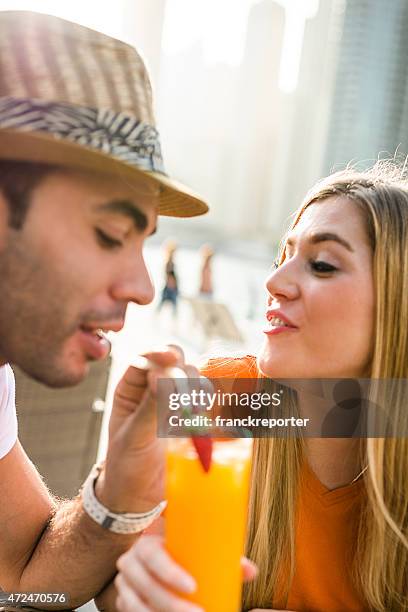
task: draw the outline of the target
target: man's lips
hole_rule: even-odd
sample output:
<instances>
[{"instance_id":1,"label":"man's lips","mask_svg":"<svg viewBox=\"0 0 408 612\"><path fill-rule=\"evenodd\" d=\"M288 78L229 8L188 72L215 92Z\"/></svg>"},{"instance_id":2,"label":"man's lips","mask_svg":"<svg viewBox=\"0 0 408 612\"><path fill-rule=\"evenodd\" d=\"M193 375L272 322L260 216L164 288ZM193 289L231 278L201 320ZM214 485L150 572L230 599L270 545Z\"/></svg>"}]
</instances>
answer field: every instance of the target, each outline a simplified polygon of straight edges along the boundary
<instances>
[{"instance_id":1,"label":"man's lips","mask_svg":"<svg viewBox=\"0 0 408 612\"><path fill-rule=\"evenodd\" d=\"M77 333L81 347L88 359L93 360L99 360L105 358L110 353L111 344L103 332L99 330L95 331L86 330L80 327Z\"/></svg>"},{"instance_id":2,"label":"man's lips","mask_svg":"<svg viewBox=\"0 0 408 612\"><path fill-rule=\"evenodd\" d=\"M105 333L109 331L120 331L123 327L124 322L122 321L110 322L94 322L81 325L78 330L81 346L88 358L94 360L106 358L110 351L111 345L108 339L106 338Z\"/></svg>"}]
</instances>

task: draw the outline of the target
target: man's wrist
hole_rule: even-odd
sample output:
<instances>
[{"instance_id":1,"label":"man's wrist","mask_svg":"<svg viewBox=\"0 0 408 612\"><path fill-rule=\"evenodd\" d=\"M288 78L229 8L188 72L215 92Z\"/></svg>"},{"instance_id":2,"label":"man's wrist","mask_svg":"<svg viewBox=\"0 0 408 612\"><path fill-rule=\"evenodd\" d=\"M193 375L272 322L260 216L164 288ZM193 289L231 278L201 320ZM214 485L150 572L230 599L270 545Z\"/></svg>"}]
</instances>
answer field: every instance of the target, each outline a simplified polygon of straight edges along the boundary
<instances>
[{"instance_id":1,"label":"man's wrist","mask_svg":"<svg viewBox=\"0 0 408 612\"><path fill-rule=\"evenodd\" d=\"M142 513L150 510L157 504L151 500L145 500L140 498L140 492L134 491L132 483L127 479L125 473L119 476L119 472L115 470L115 478L110 478L106 471L106 463L103 467L95 482L94 489L97 500L112 512L120 514L123 513Z\"/></svg>"}]
</instances>

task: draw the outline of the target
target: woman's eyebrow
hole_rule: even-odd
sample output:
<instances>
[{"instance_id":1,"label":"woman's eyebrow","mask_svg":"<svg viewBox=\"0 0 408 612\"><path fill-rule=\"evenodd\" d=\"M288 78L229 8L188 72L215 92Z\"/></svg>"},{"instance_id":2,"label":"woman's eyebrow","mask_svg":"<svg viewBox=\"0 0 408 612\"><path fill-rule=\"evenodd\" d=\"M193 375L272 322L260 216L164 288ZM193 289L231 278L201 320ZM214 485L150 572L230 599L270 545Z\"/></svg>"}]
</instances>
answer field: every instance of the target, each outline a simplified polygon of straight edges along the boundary
<instances>
[{"instance_id":1,"label":"woman's eyebrow","mask_svg":"<svg viewBox=\"0 0 408 612\"><path fill-rule=\"evenodd\" d=\"M354 252L354 250L348 242L337 234L332 232L314 232L309 235L308 241L312 244L317 244L321 242L330 241L336 242L346 248L349 252ZM294 236L289 236L286 242L287 245L292 246L295 244L296 240Z\"/></svg>"},{"instance_id":2,"label":"woman's eyebrow","mask_svg":"<svg viewBox=\"0 0 408 612\"><path fill-rule=\"evenodd\" d=\"M138 231L143 232L147 229L149 223L147 215L132 202L125 200L113 200L99 205L96 209L120 215L130 218L133 222L135 227ZM150 235L156 232L156 228L155 227Z\"/></svg>"}]
</instances>

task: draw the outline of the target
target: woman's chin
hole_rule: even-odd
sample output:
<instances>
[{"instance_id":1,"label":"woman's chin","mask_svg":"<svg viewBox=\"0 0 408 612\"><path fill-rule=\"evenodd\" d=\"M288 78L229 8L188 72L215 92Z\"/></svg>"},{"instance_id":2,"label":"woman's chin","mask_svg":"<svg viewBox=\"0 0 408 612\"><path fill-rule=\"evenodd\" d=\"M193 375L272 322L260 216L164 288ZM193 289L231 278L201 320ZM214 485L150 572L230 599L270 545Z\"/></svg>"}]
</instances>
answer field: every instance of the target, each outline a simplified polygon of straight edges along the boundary
<instances>
[{"instance_id":1,"label":"woman's chin","mask_svg":"<svg viewBox=\"0 0 408 612\"><path fill-rule=\"evenodd\" d=\"M300 363L296 363L290 356L285 355L281 352L275 351L271 351L269 347L263 347L257 357L257 366L262 375L271 378L279 379L298 378L310 378L310 368L305 369Z\"/></svg>"},{"instance_id":2,"label":"woman's chin","mask_svg":"<svg viewBox=\"0 0 408 612\"><path fill-rule=\"evenodd\" d=\"M293 374L289 373L287 367L283 364L286 362L281 359L275 354L272 355L268 350L264 351L262 349L257 358L257 366L262 375L272 378L284 378L293 376Z\"/></svg>"}]
</instances>

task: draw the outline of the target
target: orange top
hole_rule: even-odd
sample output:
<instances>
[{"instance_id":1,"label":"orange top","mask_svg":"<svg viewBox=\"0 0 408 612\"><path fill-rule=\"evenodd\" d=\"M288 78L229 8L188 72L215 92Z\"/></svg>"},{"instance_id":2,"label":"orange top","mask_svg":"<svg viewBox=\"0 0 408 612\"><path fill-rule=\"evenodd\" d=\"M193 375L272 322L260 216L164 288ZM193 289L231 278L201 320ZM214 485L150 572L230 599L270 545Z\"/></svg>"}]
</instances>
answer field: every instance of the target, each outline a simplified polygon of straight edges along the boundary
<instances>
[{"instance_id":1,"label":"orange top","mask_svg":"<svg viewBox=\"0 0 408 612\"><path fill-rule=\"evenodd\" d=\"M368 609L353 586L349 569L351 564L359 513L363 495L363 480L359 479L355 483L333 490L327 489L318 479L306 462L302 471L297 512L296 541L296 562L295 573L288 599L287 609L297 612L362 612ZM240 358L212 359L202 370L202 374L216 378L254 378L259 376L254 356L248 356Z\"/></svg>"}]
</instances>

